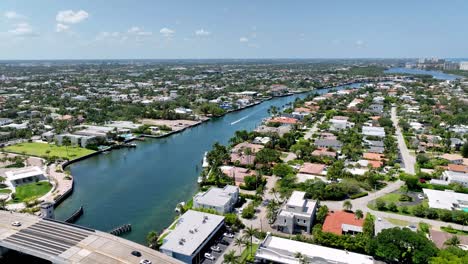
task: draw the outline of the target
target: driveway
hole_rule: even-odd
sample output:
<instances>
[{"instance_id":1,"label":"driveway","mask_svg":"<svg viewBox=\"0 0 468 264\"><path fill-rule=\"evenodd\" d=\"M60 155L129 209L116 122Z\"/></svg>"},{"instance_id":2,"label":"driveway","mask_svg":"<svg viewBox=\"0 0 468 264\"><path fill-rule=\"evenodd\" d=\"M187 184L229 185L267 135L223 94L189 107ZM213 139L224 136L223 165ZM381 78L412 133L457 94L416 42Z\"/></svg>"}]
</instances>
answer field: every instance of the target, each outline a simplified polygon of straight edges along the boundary
<instances>
[{"instance_id":1,"label":"driveway","mask_svg":"<svg viewBox=\"0 0 468 264\"><path fill-rule=\"evenodd\" d=\"M411 155L405 143L404 138L402 134L401 129L398 124L399 119L398 118L396 112L396 107L392 107L391 112L391 119L396 129L396 135L399 149L404 166L406 172L410 174L415 174L414 166L415 166L416 161L415 157Z\"/></svg>"},{"instance_id":2,"label":"driveway","mask_svg":"<svg viewBox=\"0 0 468 264\"><path fill-rule=\"evenodd\" d=\"M304 139L308 139L312 138L312 135L317 131L318 127L318 125L322 123L325 120L326 116L323 116L321 119L313 124L312 128L307 131L304 136Z\"/></svg>"}]
</instances>

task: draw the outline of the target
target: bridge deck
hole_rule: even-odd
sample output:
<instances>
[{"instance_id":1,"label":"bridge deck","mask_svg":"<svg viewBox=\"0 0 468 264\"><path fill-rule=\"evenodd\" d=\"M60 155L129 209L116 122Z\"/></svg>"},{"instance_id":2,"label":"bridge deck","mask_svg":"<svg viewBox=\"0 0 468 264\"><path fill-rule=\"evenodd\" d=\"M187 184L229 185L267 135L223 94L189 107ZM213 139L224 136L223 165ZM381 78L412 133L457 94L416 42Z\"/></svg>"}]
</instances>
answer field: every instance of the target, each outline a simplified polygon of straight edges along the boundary
<instances>
[{"instance_id":1,"label":"bridge deck","mask_svg":"<svg viewBox=\"0 0 468 264\"><path fill-rule=\"evenodd\" d=\"M39 218L32 215L6 212L0 210L0 246L8 248L49 260L55 263L139 263L141 259L149 259L152 263L171 264L182 263L161 253L138 244L103 232L58 222L45 220ZM143 257L136 257L130 254L134 250L139 251ZM15 221L19 221L22 225L19 227L15 227L10 224Z\"/></svg>"}]
</instances>

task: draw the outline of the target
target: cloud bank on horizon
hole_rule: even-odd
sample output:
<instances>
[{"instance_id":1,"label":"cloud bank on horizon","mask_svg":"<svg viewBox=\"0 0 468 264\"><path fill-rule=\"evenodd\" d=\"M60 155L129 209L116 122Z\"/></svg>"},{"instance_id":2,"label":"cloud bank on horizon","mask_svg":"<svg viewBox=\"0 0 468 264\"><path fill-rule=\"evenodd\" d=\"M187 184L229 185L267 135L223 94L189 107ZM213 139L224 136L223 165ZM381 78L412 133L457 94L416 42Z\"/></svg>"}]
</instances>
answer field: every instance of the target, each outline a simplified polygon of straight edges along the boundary
<instances>
[{"instance_id":1,"label":"cloud bank on horizon","mask_svg":"<svg viewBox=\"0 0 468 264\"><path fill-rule=\"evenodd\" d=\"M468 28L464 26L468 17L468 2L456 0L446 3L439 1L409 1L398 0L387 3L375 3L378 1L295 1L291 4L280 1L251 1L245 0L226 2L210 0L201 2L189 1L160 1L142 0L137 2L128 0L102 1L90 1L76 0L72 2L47 0L40 1L12 0L3 0L0 5L0 48L9 52L0 53L0 59L78 59L145 58L335 58L396 57L468 57Z\"/></svg>"}]
</instances>

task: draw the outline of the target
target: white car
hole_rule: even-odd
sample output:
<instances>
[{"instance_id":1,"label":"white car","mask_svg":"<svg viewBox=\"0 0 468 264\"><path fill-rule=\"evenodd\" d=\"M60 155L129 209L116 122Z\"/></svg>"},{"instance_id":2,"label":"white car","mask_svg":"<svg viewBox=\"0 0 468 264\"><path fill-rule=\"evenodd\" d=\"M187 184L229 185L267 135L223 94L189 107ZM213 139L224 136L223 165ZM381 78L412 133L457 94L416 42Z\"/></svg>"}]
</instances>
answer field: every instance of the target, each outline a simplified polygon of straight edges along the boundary
<instances>
[{"instance_id":1,"label":"white car","mask_svg":"<svg viewBox=\"0 0 468 264\"><path fill-rule=\"evenodd\" d=\"M212 254L208 253L205 253L204 256L205 258L210 260L213 261L215 260L215 258Z\"/></svg>"},{"instance_id":2,"label":"white car","mask_svg":"<svg viewBox=\"0 0 468 264\"><path fill-rule=\"evenodd\" d=\"M213 251L217 252L221 252L221 250L219 246L212 246L209 248Z\"/></svg>"},{"instance_id":3,"label":"white car","mask_svg":"<svg viewBox=\"0 0 468 264\"><path fill-rule=\"evenodd\" d=\"M223 236L226 237L230 238L234 238L234 234L228 233L224 233Z\"/></svg>"},{"instance_id":4,"label":"white car","mask_svg":"<svg viewBox=\"0 0 468 264\"><path fill-rule=\"evenodd\" d=\"M13 221L11 225L17 227L21 226L21 222L18 221L14 221L14 223Z\"/></svg>"},{"instance_id":5,"label":"white car","mask_svg":"<svg viewBox=\"0 0 468 264\"><path fill-rule=\"evenodd\" d=\"M422 200L423 198L424 200L424 195L420 194L418 194L418 198Z\"/></svg>"},{"instance_id":6,"label":"white car","mask_svg":"<svg viewBox=\"0 0 468 264\"><path fill-rule=\"evenodd\" d=\"M142 259L140 262L140 264L152 264L152 262L151 261L146 259Z\"/></svg>"}]
</instances>

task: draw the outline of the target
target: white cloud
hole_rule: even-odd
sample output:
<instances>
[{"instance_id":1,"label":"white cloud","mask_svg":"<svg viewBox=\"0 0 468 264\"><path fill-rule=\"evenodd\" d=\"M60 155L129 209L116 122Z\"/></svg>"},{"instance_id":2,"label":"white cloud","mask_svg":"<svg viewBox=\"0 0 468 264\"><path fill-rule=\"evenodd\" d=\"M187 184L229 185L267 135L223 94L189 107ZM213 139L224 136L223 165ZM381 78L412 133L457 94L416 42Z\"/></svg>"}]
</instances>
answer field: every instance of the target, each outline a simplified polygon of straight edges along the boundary
<instances>
[{"instance_id":1,"label":"white cloud","mask_svg":"<svg viewBox=\"0 0 468 264\"><path fill-rule=\"evenodd\" d=\"M8 11L4 13L4 17L8 19L19 19L26 18L25 16L14 11Z\"/></svg>"},{"instance_id":2,"label":"white cloud","mask_svg":"<svg viewBox=\"0 0 468 264\"><path fill-rule=\"evenodd\" d=\"M207 31L204 30L204 29L200 29L195 31L195 35L200 36L207 36L211 35L211 32Z\"/></svg>"},{"instance_id":3,"label":"white cloud","mask_svg":"<svg viewBox=\"0 0 468 264\"><path fill-rule=\"evenodd\" d=\"M35 35L32 28L28 23L24 22L23 22L15 25L15 28L11 30L9 30L9 33L16 35L21 36Z\"/></svg>"},{"instance_id":4,"label":"white cloud","mask_svg":"<svg viewBox=\"0 0 468 264\"><path fill-rule=\"evenodd\" d=\"M63 24L74 24L79 23L88 18L90 16L89 15L86 11L82 10L76 11L76 12L72 10L62 10L64 11L59 11L57 15L56 16L56 21Z\"/></svg>"},{"instance_id":5,"label":"white cloud","mask_svg":"<svg viewBox=\"0 0 468 264\"><path fill-rule=\"evenodd\" d=\"M133 34L135 34L139 36L149 36L153 34L152 32L148 31L144 31L140 28L136 26L133 27L128 30L128 33Z\"/></svg>"},{"instance_id":6,"label":"white cloud","mask_svg":"<svg viewBox=\"0 0 468 264\"><path fill-rule=\"evenodd\" d=\"M244 43L249 41L250 40L246 37L242 37L238 40L243 43Z\"/></svg>"},{"instance_id":7,"label":"white cloud","mask_svg":"<svg viewBox=\"0 0 468 264\"><path fill-rule=\"evenodd\" d=\"M175 33L175 31L166 27L165 27L161 29L160 32L164 37L168 38L172 37Z\"/></svg>"},{"instance_id":8,"label":"white cloud","mask_svg":"<svg viewBox=\"0 0 468 264\"><path fill-rule=\"evenodd\" d=\"M65 32L69 30L70 28L69 26L64 24L58 23L56 26L56 32L60 33L61 32Z\"/></svg>"}]
</instances>

